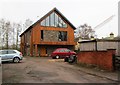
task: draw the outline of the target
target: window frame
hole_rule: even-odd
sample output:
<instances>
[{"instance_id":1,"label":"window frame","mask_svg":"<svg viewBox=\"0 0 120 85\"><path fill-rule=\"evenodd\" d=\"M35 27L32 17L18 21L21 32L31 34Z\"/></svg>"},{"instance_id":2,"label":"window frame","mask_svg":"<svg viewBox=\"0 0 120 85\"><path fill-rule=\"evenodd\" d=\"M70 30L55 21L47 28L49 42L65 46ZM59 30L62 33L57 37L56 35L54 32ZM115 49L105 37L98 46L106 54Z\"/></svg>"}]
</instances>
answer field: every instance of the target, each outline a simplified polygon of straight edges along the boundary
<instances>
[{"instance_id":1,"label":"window frame","mask_svg":"<svg viewBox=\"0 0 120 85\"><path fill-rule=\"evenodd\" d=\"M44 40L44 31L43 30L39 31L41 32L41 40Z\"/></svg>"}]
</instances>

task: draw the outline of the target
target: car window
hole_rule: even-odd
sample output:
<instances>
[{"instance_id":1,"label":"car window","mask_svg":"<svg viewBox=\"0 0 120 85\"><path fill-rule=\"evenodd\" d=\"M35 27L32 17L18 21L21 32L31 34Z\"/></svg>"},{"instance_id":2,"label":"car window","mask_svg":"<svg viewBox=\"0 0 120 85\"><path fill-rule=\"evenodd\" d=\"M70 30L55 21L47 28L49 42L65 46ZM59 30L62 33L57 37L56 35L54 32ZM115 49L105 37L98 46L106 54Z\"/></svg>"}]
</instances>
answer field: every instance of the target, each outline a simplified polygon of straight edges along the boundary
<instances>
[{"instance_id":1,"label":"car window","mask_svg":"<svg viewBox=\"0 0 120 85\"><path fill-rule=\"evenodd\" d=\"M2 51L0 51L0 54L2 54Z\"/></svg>"},{"instance_id":2,"label":"car window","mask_svg":"<svg viewBox=\"0 0 120 85\"><path fill-rule=\"evenodd\" d=\"M0 55L1 54L7 54L7 51L1 51Z\"/></svg>"},{"instance_id":3,"label":"car window","mask_svg":"<svg viewBox=\"0 0 120 85\"><path fill-rule=\"evenodd\" d=\"M59 50L59 52L66 52L64 51L66 50L63 49Z\"/></svg>"},{"instance_id":4,"label":"car window","mask_svg":"<svg viewBox=\"0 0 120 85\"><path fill-rule=\"evenodd\" d=\"M70 50L69 49L65 49L64 48L65 52L70 52Z\"/></svg>"},{"instance_id":5,"label":"car window","mask_svg":"<svg viewBox=\"0 0 120 85\"><path fill-rule=\"evenodd\" d=\"M15 51L11 50L9 50L8 53L9 54L17 53Z\"/></svg>"}]
</instances>

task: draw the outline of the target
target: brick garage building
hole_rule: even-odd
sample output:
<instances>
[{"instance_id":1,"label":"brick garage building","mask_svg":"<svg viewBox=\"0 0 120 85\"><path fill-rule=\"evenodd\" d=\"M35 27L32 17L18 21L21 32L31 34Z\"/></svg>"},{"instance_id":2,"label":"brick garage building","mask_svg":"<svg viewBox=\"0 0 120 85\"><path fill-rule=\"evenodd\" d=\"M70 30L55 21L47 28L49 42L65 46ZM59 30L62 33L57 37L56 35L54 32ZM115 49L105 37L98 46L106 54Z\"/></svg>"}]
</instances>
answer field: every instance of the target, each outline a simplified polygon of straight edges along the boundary
<instances>
[{"instance_id":1,"label":"brick garage building","mask_svg":"<svg viewBox=\"0 0 120 85\"><path fill-rule=\"evenodd\" d=\"M76 43L74 40L74 30L76 29L68 20L62 13L55 8L53 9L44 16L42 18L32 25L20 35L21 39L21 45L20 43L21 51L24 55L39 56L47 56L54 50L59 47L63 47L68 48L72 50L74 50L74 46Z\"/></svg>"}]
</instances>

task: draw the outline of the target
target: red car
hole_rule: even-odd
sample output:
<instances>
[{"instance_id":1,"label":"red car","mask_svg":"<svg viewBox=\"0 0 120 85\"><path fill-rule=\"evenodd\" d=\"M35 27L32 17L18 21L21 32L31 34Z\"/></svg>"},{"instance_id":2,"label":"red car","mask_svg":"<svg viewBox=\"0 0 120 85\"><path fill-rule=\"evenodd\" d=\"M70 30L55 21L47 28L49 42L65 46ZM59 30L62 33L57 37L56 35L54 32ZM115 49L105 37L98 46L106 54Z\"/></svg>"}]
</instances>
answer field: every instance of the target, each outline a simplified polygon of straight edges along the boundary
<instances>
[{"instance_id":1,"label":"red car","mask_svg":"<svg viewBox=\"0 0 120 85\"><path fill-rule=\"evenodd\" d=\"M51 56L54 59L64 58L65 59L65 61L70 61L71 60L72 61L73 59L75 59L74 57L76 57L76 52L70 50L66 48L58 48L55 51L52 52ZM72 60L71 60L72 59Z\"/></svg>"}]
</instances>

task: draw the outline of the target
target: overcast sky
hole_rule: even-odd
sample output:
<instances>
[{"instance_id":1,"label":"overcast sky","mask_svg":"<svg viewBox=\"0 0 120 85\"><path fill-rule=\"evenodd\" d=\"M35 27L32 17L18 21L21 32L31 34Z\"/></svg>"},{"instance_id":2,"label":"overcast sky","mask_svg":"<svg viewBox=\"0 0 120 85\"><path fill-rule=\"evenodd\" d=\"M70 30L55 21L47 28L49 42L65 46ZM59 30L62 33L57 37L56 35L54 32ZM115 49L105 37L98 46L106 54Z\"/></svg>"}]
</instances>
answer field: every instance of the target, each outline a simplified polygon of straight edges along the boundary
<instances>
[{"instance_id":1,"label":"overcast sky","mask_svg":"<svg viewBox=\"0 0 120 85\"><path fill-rule=\"evenodd\" d=\"M105 37L109 36L109 35L112 31L115 35L116 37L118 34L118 1L120 0L0 0L0 18L4 18L13 22L23 22L27 19L29 18L30 19L33 21L35 21L39 19L48 12L55 7L72 23L75 27L77 27L86 23L94 28L96 26L108 18L113 15L115 15L112 19L101 27L95 30L97 35L97 37L102 38L100 37Z\"/></svg>"}]
</instances>

